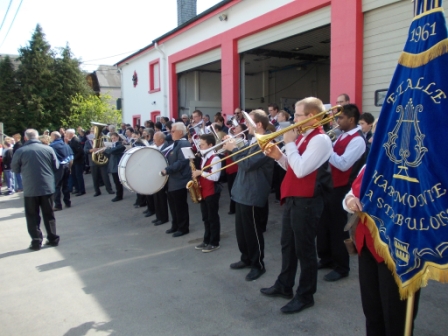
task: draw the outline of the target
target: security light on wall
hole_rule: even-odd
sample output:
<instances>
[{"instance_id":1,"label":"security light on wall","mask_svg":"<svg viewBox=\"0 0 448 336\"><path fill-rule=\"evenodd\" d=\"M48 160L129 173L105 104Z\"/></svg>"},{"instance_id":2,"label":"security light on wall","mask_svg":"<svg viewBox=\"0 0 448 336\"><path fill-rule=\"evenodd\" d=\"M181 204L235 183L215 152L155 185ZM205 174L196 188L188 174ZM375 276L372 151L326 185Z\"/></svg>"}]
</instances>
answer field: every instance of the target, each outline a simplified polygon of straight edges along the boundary
<instances>
[{"instance_id":1,"label":"security light on wall","mask_svg":"<svg viewBox=\"0 0 448 336\"><path fill-rule=\"evenodd\" d=\"M227 15L226 14L222 14L219 16L219 20L222 21L226 21L227 19Z\"/></svg>"}]
</instances>

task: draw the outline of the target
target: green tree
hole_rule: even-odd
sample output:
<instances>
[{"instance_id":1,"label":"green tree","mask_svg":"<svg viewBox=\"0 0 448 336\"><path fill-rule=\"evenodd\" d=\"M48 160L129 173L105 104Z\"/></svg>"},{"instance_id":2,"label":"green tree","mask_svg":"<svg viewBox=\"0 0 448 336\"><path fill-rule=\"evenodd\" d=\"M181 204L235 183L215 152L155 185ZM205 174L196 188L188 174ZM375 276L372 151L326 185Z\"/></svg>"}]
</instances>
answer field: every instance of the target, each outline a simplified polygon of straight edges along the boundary
<instances>
[{"instance_id":1,"label":"green tree","mask_svg":"<svg viewBox=\"0 0 448 336\"><path fill-rule=\"evenodd\" d=\"M0 60L0 122L4 122L4 130L5 134L11 135L22 131L26 127L24 114L21 110L21 103L20 88L16 79L16 75L13 64L9 56L7 56L2 60Z\"/></svg>"},{"instance_id":2,"label":"green tree","mask_svg":"<svg viewBox=\"0 0 448 336\"><path fill-rule=\"evenodd\" d=\"M60 120L65 120L70 117L72 104L72 100L76 95L80 95L86 97L93 92L88 85L84 74L79 67L80 62L74 58L70 48L68 45L60 50L60 57L57 57L55 61L55 80L58 92L55 103L55 107L60 113L55 114L57 119L52 120L53 124L62 122Z\"/></svg>"},{"instance_id":3,"label":"green tree","mask_svg":"<svg viewBox=\"0 0 448 336\"><path fill-rule=\"evenodd\" d=\"M92 121L107 124L118 124L122 121L121 110L116 109L111 103L112 99L110 95L106 94L98 96L94 94L89 95L86 97L79 94L76 94L72 99L71 115L63 121L62 126L75 128L79 126L83 127L85 129L90 129Z\"/></svg>"},{"instance_id":4,"label":"green tree","mask_svg":"<svg viewBox=\"0 0 448 336\"><path fill-rule=\"evenodd\" d=\"M54 109L54 104L59 91L55 83L55 75L54 71L55 65L54 54L50 46L45 39L45 36L40 25L38 24L33 34L28 46L19 49L19 59L21 63L17 72L17 77L20 84L23 103L22 104L23 112L26 116L27 127L32 127L39 130L44 128L51 127L53 120L57 119Z\"/></svg>"}]
</instances>

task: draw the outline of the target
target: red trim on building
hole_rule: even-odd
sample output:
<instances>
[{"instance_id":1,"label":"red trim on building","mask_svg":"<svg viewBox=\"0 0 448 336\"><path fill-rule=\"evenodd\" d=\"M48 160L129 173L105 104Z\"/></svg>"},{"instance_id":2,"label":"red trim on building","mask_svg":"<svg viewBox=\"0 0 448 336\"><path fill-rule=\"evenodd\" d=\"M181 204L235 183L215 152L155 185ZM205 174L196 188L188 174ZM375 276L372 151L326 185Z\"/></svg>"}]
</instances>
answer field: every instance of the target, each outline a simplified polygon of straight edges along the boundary
<instances>
[{"instance_id":1,"label":"red trim on building","mask_svg":"<svg viewBox=\"0 0 448 336\"><path fill-rule=\"evenodd\" d=\"M149 63L149 93L153 93L161 91L160 71L160 60L159 58L155 60L154 60ZM158 77L158 87L156 87L155 82L155 78ZM158 69L157 73L154 72L155 66L158 65L157 69Z\"/></svg>"},{"instance_id":2,"label":"red trim on building","mask_svg":"<svg viewBox=\"0 0 448 336\"><path fill-rule=\"evenodd\" d=\"M138 115L133 115L132 118L133 123L132 123L134 130L136 126L137 125L141 126L141 116L140 114Z\"/></svg>"},{"instance_id":3,"label":"red trim on building","mask_svg":"<svg viewBox=\"0 0 448 336\"><path fill-rule=\"evenodd\" d=\"M222 95L222 109L224 114L231 115L234 113L234 108L240 105L239 100L239 73L238 68L233 74L233 79L226 78L230 75L229 69L238 65L235 59L239 60L239 56L237 46L237 41L242 38L254 34L295 18L301 16L330 5L332 0L322 0L306 1L296 0L292 2L222 33L205 40L172 55L168 59L169 66L170 94L170 116L171 118L178 114L178 98L177 77L175 69L175 64L203 53L219 47L223 48L222 53L223 57L221 61L226 67L226 76L222 78L222 93L231 93L230 103L225 101L229 99L229 97ZM353 34L353 31L344 31L344 34ZM353 1L362 1L360 0L350 0Z\"/></svg>"},{"instance_id":4,"label":"red trim on building","mask_svg":"<svg viewBox=\"0 0 448 336\"><path fill-rule=\"evenodd\" d=\"M158 115L159 117L161 113L160 111L153 111L151 112L150 113L150 120L154 122L154 123L158 120L156 120Z\"/></svg>"},{"instance_id":5,"label":"red trim on building","mask_svg":"<svg viewBox=\"0 0 448 336\"><path fill-rule=\"evenodd\" d=\"M240 105L240 72L238 48L238 40L232 40L230 41L224 41L221 47L221 55L222 53L221 62L221 105L224 117L227 115L233 115L235 108Z\"/></svg>"},{"instance_id":6,"label":"red trim on building","mask_svg":"<svg viewBox=\"0 0 448 336\"><path fill-rule=\"evenodd\" d=\"M332 0L331 5L331 47L330 88L330 98L332 104L336 102L338 95L345 93L349 95L351 103L355 103L359 106L362 106L363 65L363 46L364 16L362 10L362 0L351 0L349 4L347 0Z\"/></svg>"}]
</instances>

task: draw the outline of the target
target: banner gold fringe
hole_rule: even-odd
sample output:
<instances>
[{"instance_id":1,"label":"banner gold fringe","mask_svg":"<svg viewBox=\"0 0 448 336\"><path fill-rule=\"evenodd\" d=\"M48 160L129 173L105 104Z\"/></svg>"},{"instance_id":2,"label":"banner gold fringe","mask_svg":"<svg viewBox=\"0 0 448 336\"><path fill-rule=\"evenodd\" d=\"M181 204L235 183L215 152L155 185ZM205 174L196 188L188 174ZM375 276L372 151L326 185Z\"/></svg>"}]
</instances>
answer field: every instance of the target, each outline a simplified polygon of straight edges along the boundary
<instances>
[{"instance_id":1,"label":"banner gold fringe","mask_svg":"<svg viewBox=\"0 0 448 336\"><path fill-rule=\"evenodd\" d=\"M365 213L360 213L360 221L367 226L373 239L376 252L383 258L387 266L391 271L398 286L401 299L404 300L413 294L421 288L427 285L428 280L434 280L443 283L448 283L448 265L440 265L433 263L425 263L423 269L405 283L402 282L396 271L396 266L394 261L389 252L388 245L383 242L380 238L378 229L375 223L371 217Z\"/></svg>"},{"instance_id":2,"label":"banner gold fringe","mask_svg":"<svg viewBox=\"0 0 448 336\"><path fill-rule=\"evenodd\" d=\"M421 66L425 65L434 59L447 53L448 51L448 39L444 39L429 49L421 53L417 54L413 54L405 52L402 52L398 61L400 65L410 68L417 68Z\"/></svg>"}]
</instances>

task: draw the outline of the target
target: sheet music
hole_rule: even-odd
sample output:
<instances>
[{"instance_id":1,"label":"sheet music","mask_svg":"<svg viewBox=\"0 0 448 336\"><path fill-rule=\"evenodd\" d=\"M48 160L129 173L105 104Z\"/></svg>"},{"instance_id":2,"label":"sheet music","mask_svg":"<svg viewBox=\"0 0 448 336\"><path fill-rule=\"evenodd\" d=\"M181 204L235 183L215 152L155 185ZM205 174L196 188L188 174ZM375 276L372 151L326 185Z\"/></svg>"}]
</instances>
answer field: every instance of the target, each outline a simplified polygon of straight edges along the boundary
<instances>
[{"instance_id":1,"label":"sheet music","mask_svg":"<svg viewBox=\"0 0 448 336\"><path fill-rule=\"evenodd\" d=\"M123 134L119 134L119 136L122 140L127 141L127 139Z\"/></svg>"},{"instance_id":2,"label":"sheet music","mask_svg":"<svg viewBox=\"0 0 448 336\"><path fill-rule=\"evenodd\" d=\"M114 147L113 146L113 142L108 142L104 141L103 143L106 148Z\"/></svg>"},{"instance_id":3,"label":"sheet music","mask_svg":"<svg viewBox=\"0 0 448 336\"><path fill-rule=\"evenodd\" d=\"M187 159L194 159L195 157L194 153L193 152L191 147L185 147L181 148L183 154L186 160Z\"/></svg>"},{"instance_id":4,"label":"sheet music","mask_svg":"<svg viewBox=\"0 0 448 336\"><path fill-rule=\"evenodd\" d=\"M141 142L147 147L151 146L150 145L149 142L145 139L141 139Z\"/></svg>"}]
</instances>

